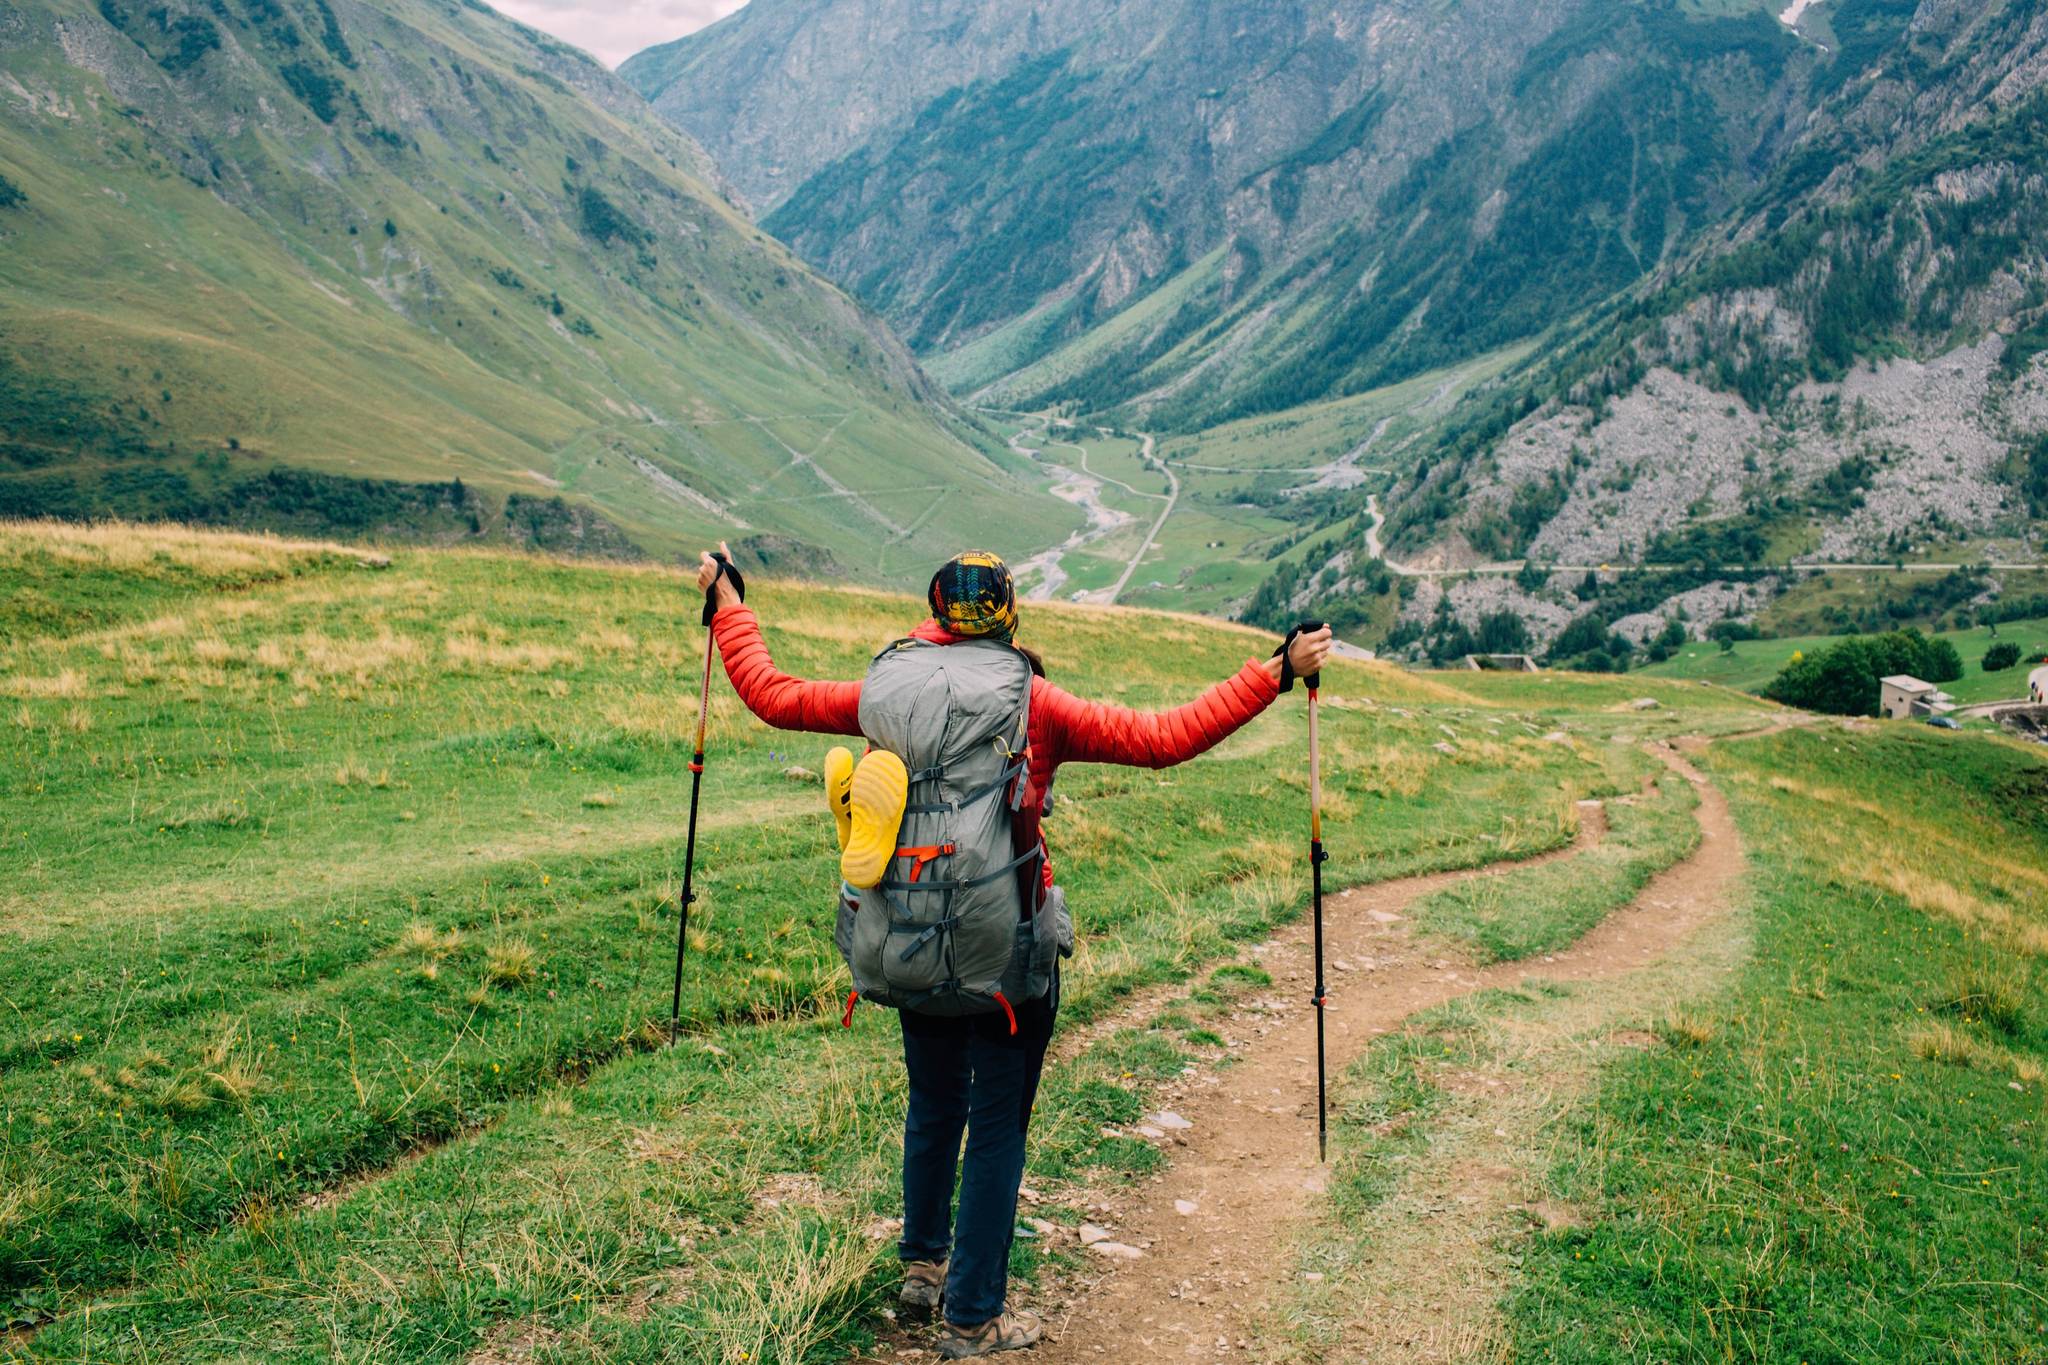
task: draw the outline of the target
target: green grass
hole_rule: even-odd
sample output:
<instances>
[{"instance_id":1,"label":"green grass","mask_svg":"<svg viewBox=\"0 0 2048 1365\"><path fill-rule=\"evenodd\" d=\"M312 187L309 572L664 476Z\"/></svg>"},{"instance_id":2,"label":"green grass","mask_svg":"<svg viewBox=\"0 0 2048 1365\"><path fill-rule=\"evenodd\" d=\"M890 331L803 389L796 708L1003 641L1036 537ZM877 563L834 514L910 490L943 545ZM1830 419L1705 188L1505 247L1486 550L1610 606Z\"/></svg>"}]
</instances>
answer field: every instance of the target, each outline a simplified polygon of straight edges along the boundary
<instances>
[{"instance_id":1,"label":"green grass","mask_svg":"<svg viewBox=\"0 0 2048 1365\"><path fill-rule=\"evenodd\" d=\"M1466 390L1504 372L1528 354L1526 345L1500 349L1467 364L1438 370L1366 393L1301 406L1279 413L1242 419L1196 433L1168 438L1160 444L1160 452L1168 461L1213 465L1235 470L1314 467L1329 462L1365 441L1382 420L1394 419L1363 464L1385 464L1418 426L1449 412Z\"/></svg>"},{"instance_id":2,"label":"green grass","mask_svg":"<svg viewBox=\"0 0 2048 1365\"><path fill-rule=\"evenodd\" d=\"M1914 569L1909 559L1906 568L1858 572L1821 572L1792 580L1784 593L1758 614L1758 624L1774 634L1787 636L1833 634L1863 622L1883 623L1883 628L1916 621L1925 629L1968 609L1966 599L1991 586L1981 583L1947 605L1929 605L1925 597L1915 606L1912 594L1917 590L1924 594L1950 577L1950 571ZM1936 546L1922 552L1926 562L1969 564L1983 559L2027 561L2033 556L2025 549L1998 542L1981 542L1968 546ZM2025 570L2002 570L1993 575L1999 595L2022 599L2048 593L2048 573Z\"/></svg>"},{"instance_id":3,"label":"green grass","mask_svg":"<svg viewBox=\"0 0 2048 1365\"><path fill-rule=\"evenodd\" d=\"M25 1318L59 1314L29 1348L40 1358L265 1355L461 1359L486 1332L546 1328L573 1357L688 1339L687 1359L831 1359L870 1329L881 1273L861 1229L889 1204L894 1024L876 1011L836 1029L843 970L819 921L833 889L829 825L785 767L817 764L826 740L767 731L717 687L683 1006L687 1046L662 1051L700 638L689 588L671 571L405 549L375 572L342 546L169 530L0 529L0 756L8 807L0 928L10 947L0 1045L10 1101L0 1117L0 1305ZM1683 684L1526 682L1334 664L1324 685L1332 884L1525 856L1569 839L1574 799L1638 784L1607 741L1753 722L1748 702ZM1185 978L1301 911L1302 717L1289 703L1194 764L1171 772L1070 768L1048 831L1084 937L1067 996L1072 1020L1096 1018L1139 985ZM1187 618L1031 605L1023 629L1061 683L1085 694L1147 707L1185 698L1271 647L1269 637ZM779 662L810 676L857 677L871 650L917 617L908 598L767 583L753 588ZM1049 1076L1033 1171L1128 1176L1143 1153L1099 1132L1131 1065L1096 1057ZM1609 708L1646 685L1669 704L1648 718ZM1564 715L1587 748L1542 741ZM1432 750L1445 725L1467 738L1453 757Z\"/></svg>"},{"instance_id":4,"label":"green grass","mask_svg":"<svg viewBox=\"0 0 2048 1365\"><path fill-rule=\"evenodd\" d=\"M1610 830L1601 845L1566 859L1470 881L1435 894L1418 904L1413 914L1420 929L1468 946L1480 960L1492 962L1524 959L1567 946L1635 896L1655 874L1690 854L1698 846L1697 797L1684 779L1668 771L1655 779L1654 788L1605 803Z\"/></svg>"},{"instance_id":5,"label":"green grass","mask_svg":"<svg viewBox=\"0 0 2048 1365\"><path fill-rule=\"evenodd\" d=\"M1903 731L1868 737L1823 730L1723 746L1705 760L1729 792L1757 869L1756 946L1751 964L1671 1044L1618 1066L1558 1157L1562 1192L1595 1212L1586 1228L1535 1239L1509 1307L1517 1354L1531 1359L2030 1360L2043 1355L2048 1285L2048 1159L2040 1118L2048 1020L2038 1008L2048 941L2048 832L2039 815L2048 766L2021 745ZM1988 978L2025 1003L2004 1029L1945 1008Z\"/></svg>"},{"instance_id":6,"label":"green grass","mask_svg":"<svg viewBox=\"0 0 2048 1365\"><path fill-rule=\"evenodd\" d=\"M1304 1241L1300 1261L1328 1285L1287 1300L1273 1333L1306 1358L1349 1342L1361 1322L1448 1321L1500 1359L1576 1362L1766 1360L2040 1360L2048 1327L2048 1151L2040 1127L2048 1061L2048 1017L2038 1004L2048 977L2048 825L2040 817L2048 770L2038 750L2000 739L1817 727L1715 745L1698 760L1729 798L1750 858L1749 898L1674 956L1608 983L1490 993L1434 1010L1376 1044L1337 1086L1331 1200ZM1442 1242L1426 1221L1486 1170L1506 1181L1487 1237ZM1454 1293L1474 1275L1489 1287L1475 1303ZM1526 886L1550 867L1509 874Z\"/></svg>"},{"instance_id":7,"label":"green grass","mask_svg":"<svg viewBox=\"0 0 2048 1365\"><path fill-rule=\"evenodd\" d=\"M1689 679L1759 693L1797 652L1809 654L1828 645L1841 636L1817 635L1738 642L1726 653L1713 643L1689 643L1664 663L1644 668L1637 676ZM2028 669L2025 665L1992 673L1984 672L1980 663L1990 645L2001 640L2019 643L2028 659L2048 651L2048 618L1999 624L1995 639L1989 626L1962 631L1935 632L1933 636L1953 643L1964 662L1964 677L1941 687L1963 704L2011 699L2024 696Z\"/></svg>"}]
</instances>

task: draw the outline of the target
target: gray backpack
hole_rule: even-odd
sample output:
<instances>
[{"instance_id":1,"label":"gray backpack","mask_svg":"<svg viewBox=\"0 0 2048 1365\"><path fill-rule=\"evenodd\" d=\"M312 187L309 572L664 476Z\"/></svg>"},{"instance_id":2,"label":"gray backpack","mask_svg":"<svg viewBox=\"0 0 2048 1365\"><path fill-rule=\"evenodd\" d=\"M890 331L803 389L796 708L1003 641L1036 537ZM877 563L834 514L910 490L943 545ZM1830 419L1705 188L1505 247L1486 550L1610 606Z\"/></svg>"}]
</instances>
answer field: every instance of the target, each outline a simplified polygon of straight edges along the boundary
<instances>
[{"instance_id":1,"label":"gray backpack","mask_svg":"<svg viewBox=\"0 0 2048 1365\"><path fill-rule=\"evenodd\" d=\"M1003 1012L1015 1032L1014 1006L1050 991L1056 957L1071 952L1073 935L1059 890L1038 894L1041 846L1017 851L1012 833L1027 790L1027 740L1032 671L1022 654L1005 643L974 640L941 645L906 638L877 654L865 676L859 710L861 731L873 747L894 752L909 770L909 794L894 857L877 887L861 891L842 884L834 938L854 979L844 1022L859 997L889 1007L950 1016Z\"/></svg>"}]
</instances>

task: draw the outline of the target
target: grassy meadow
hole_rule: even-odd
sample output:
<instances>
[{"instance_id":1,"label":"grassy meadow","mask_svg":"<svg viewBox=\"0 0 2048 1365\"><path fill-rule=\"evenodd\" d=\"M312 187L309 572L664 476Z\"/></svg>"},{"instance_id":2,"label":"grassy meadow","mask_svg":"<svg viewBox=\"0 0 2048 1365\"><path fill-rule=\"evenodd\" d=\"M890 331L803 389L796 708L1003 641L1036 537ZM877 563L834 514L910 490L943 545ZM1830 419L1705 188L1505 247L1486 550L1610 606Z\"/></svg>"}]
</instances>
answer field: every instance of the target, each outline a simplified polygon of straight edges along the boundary
<instances>
[{"instance_id":1,"label":"grassy meadow","mask_svg":"<svg viewBox=\"0 0 2048 1365\"><path fill-rule=\"evenodd\" d=\"M1663 966L1609 983L1493 992L1433 1011L1381 1042L1348 1074L1330 1209L1300 1247L1301 1266L1327 1274L1328 1291L1297 1294L1275 1331L1300 1359L1341 1340L1368 1314L1405 1323L1425 1305L1379 1293L1391 1269L1430 1254L1428 1219L1482 1171L1527 1191L1499 1229L1516 1242L1511 1290L1476 1313L1471 1339L1493 1358L1533 1361L2035 1361L2048 1353L2048 1111L2048 1013L2040 1006L2048 956L2048 763L2024 744L1864 723L1718 743L1697 759L1728 797L1750 855L1751 904ZM1468 1268L1446 1257L1440 1283L1454 1286Z\"/></svg>"},{"instance_id":2,"label":"grassy meadow","mask_svg":"<svg viewBox=\"0 0 2048 1365\"><path fill-rule=\"evenodd\" d=\"M2022 745L1885 726L1880 731L1791 733L1713 749L1703 763L1729 794L1757 867L1753 954L1728 991L1677 1018L1654 1021L1666 1045L1631 1060L1573 1125L1557 1171L1559 1193L1591 1211L1586 1227L1538 1242L1511 1318L1527 1359L1622 1360L1711 1355L1753 1359L2040 1360L2048 1349L2048 1130L2048 1013L2041 1006L2048 954L2048 763Z\"/></svg>"},{"instance_id":3,"label":"grassy meadow","mask_svg":"<svg viewBox=\"0 0 2048 1365\"><path fill-rule=\"evenodd\" d=\"M1811 635L1736 642L1731 650L1722 651L1717 643L1691 643L1678 650L1669 661L1643 668L1637 676L1679 678L1708 682L1749 692L1760 692L1797 653L1813 653L1844 637L1837 635ZM1929 632L1932 637L1952 642L1964 664L1964 676L1941 687L1963 704L2023 698L2030 666L2022 665L1987 674L1981 662L1989 646L1999 642L2018 642L2026 659L2048 653L2048 620L2036 619L1999 624L1994 637L1988 625L1967 630Z\"/></svg>"},{"instance_id":4,"label":"grassy meadow","mask_svg":"<svg viewBox=\"0 0 2048 1365\"><path fill-rule=\"evenodd\" d=\"M9 786L0 879L0 1308L14 1328L0 1355L35 1360L273 1359L828 1361L871 1340L890 1286L888 1255L902 1087L894 1021L867 1009L839 1028L844 973L828 940L835 866L814 772L828 741L767 731L715 686L680 1046L664 1046L701 633L688 584L674 572L462 551L396 550L382 569L345 545L163 529L0 527L0 772ZM1187 982L1188 1008L1102 1038L1049 1071L1029 1159L1043 1217L1078 1223L1090 1188L1139 1176L1161 1158L1148 1142L1112 1134L1143 1113L1149 1086L1217 1054L1204 1019L1258 982L1223 960L1305 909L1303 713L1296 695L1204 759L1168 773L1078 766L1063 772L1048 834L1083 937L1065 998L1070 1027L1150 983ZM1529 856L1572 840L1581 797L1644 792L1650 737L1754 729L1766 709L1726 690L1645 678L1424 674L1340 662L1325 677L1326 819L1332 885ZM1972 960L2003 971L2041 943L2014 895L2039 888L2039 817L2003 861L1944 862L2030 808L1984 798L1984 784L2039 782L2040 761L1998 742L1946 736L1977 765L1929 784L1918 736L1849 742L1830 734L1769 740L1775 767L1743 767L1760 742L1712 756L1766 856L1827 861L1766 866L1763 886L1825 890L1830 941L1881 954L1849 921L1869 911L1932 957L1895 970L1936 983ZM2039 1159L2038 1096L2022 1070L2042 1023L2023 1002L2012 1031L1922 993L1929 1011L1878 1031L1861 966L1820 983L1861 1032L1820 1040L1802 1015L1781 1036L1733 1001L1712 1040L1737 1070L1757 1045L1848 1059L1879 1037L1911 1058L1886 1096L1960 1095L1975 1162L2007 1202ZM1272 645L1258 633L1178 616L1031 604L1023 634L1077 693L1147 707L1183 700ZM1683 794L1667 781L1616 823L1610 867L1565 889L1526 869L1530 924L1515 901L1435 907L1430 929L1492 957L1542 950L1624 901L1650 867L1684 854ZM801 675L848 677L918 613L908 598L763 582L752 592L780 663ZM1916 782L1909 830L1860 815L1794 850L1772 833L1795 792L1859 811L1882 756L1885 782ZM1605 1094L1585 1124L1642 1124L1626 1141L1653 1154L1682 1115L1635 1103L1610 1117ZM1743 990L1786 987L1786 959L1759 957ZM1020 1241L1015 1270L1029 1284L1060 1264ZM1587 1295L1546 1248L1528 1274ZM1981 1195L1983 1221L2002 1216L2009 1243L2018 1205ZM1928 842L1954 808L1974 822ZM1786 934L1820 932L1786 909Z\"/></svg>"}]
</instances>

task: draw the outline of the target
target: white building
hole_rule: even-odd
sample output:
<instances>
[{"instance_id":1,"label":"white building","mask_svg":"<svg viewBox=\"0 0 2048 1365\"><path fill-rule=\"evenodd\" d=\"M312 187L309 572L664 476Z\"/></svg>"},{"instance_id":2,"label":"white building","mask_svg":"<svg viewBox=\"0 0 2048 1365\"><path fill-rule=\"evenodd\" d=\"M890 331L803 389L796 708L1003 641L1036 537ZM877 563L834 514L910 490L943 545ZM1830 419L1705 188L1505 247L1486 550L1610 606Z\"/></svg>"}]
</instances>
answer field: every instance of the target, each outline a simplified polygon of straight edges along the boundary
<instances>
[{"instance_id":1,"label":"white building","mask_svg":"<svg viewBox=\"0 0 2048 1365\"><path fill-rule=\"evenodd\" d=\"M1895 673L1889 677L1878 678L1878 714L1889 720L1905 720L1917 712L1931 712L1936 697L1943 695L1935 687L1905 673Z\"/></svg>"}]
</instances>

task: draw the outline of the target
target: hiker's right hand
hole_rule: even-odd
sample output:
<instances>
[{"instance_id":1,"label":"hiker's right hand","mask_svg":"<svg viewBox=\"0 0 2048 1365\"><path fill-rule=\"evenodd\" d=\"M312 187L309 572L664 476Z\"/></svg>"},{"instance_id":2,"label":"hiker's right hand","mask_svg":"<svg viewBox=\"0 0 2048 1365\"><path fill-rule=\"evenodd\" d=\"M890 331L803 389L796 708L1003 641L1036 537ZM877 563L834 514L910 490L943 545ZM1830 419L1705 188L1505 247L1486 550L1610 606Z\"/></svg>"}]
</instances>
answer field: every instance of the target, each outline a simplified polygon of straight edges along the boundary
<instances>
[{"instance_id":1,"label":"hiker's right hand","mask_svg":"<svg viewBox=\"0 0 2048 1365\"><path fill-rule=\"evenodd\" d=\"M720 566L709 550L702 553L697 580L699 591L714 592L714 608L719 609L740 604L741 598L729 576L721 573ZM721 540L718 552L730 557L729 547Z\"/></svg>"}]
</instances>

